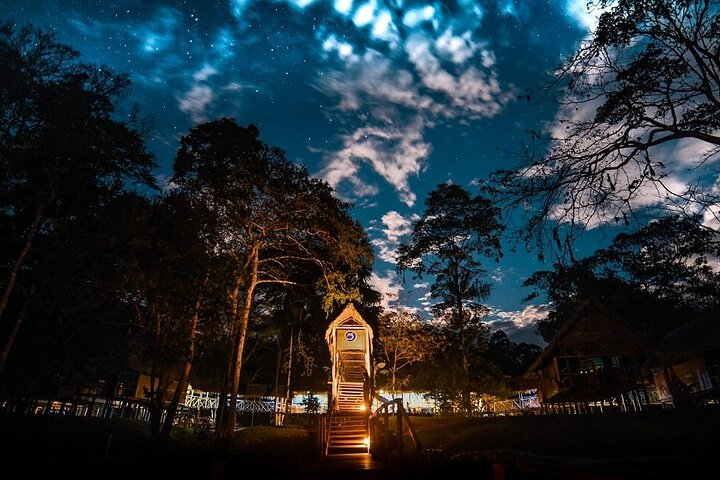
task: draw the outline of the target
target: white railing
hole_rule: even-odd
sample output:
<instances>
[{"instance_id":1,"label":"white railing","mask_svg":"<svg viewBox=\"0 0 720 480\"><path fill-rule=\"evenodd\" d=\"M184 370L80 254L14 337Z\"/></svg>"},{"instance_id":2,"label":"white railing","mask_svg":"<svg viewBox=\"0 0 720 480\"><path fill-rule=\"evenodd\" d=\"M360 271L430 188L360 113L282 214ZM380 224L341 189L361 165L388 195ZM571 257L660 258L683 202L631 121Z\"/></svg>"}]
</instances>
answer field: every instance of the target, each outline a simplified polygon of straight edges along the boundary
<instances>
[{"instance_id":1,"label":"white railing","mask_svg":"<svg viewBox=\"0 0 720 480\"><path fill-rule=\"evenodd\" d=\"M265 397L239 396L236 401L236 411L255 412L267 412L272 413L283 407L285 402L285 398ZM213 392L200 392L189 389L184 404L187 408L196 409L216 410L219 404L220 394ZM229 403L229 394L227 401Z\"/></svg>"}]
</instances>

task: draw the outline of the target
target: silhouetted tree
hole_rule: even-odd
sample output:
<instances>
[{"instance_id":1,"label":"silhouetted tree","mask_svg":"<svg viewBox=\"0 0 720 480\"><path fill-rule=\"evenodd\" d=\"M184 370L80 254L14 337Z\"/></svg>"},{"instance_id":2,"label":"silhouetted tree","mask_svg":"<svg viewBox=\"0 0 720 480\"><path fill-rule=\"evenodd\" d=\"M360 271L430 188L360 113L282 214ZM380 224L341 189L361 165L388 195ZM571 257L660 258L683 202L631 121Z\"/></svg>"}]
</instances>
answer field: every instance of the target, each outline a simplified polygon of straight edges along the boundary
<instances>
[{"instance_id":1,"label":"silhouetted tree","mask_svg":"<svg viewBox=\"0 0 720 480\"><path fill-rule=\"evenodd\" d=\"M716 267L720 253L715 234L691 219L678 217L667 217L644 227L636 232L618 235L608 248L599 250L588 257L570 264L556 263L551 270L537 271L523 285L535 289L525 300L531 300L543 293L554 307L547 318L538 322L538 332L547 342L584 300L592 296L601 299L608 307L650 338L657 338L699 312L712 310L720 304L720 275Z\"/></svg>"},{"instance_id":2,"label":"silhouetted tree","mask_svg":"<svg viewBox=\"0 0 720 480\"><path fill-rule=\"evenodd\" d=\"M559 124L547 134L533 133L530 144L518 154L525 159L517 169L496 171L491 189L504 204L517 207L526 220L517 234L529 244L534 241L540 250L552 244L570 254L573 235L589 226L614 221L628 224L643 208L665 207L672 212L703 213L709 225L717 230L720 200L716 186L717 171L710 168L720 152L720 59L717 54L720 43L720 4L715 0L590 0L587 8L601 13L596 29L562 65L551 88L561 86Z\"/></svg>"},{"instance_id":3,"label":"silhouetted tree","mask_svg":"<svg viewBox=\"0 0 720 480\"><path fill-rule=\"evenodd\" d=\"M470 362L468 352L469 345L466 333L466 328L486 313L486 308L478 303L489 296L491 285L484 280L486 273L481 264L482 257L498 260L501 255L500 235L504 227L498 222L499 210L488 199L478 195L473 197L468 191L455 184L439 184L427 197L423 217L414 224L410 243L399 246L397 267L399 271L411 270L419 277L427 274L433 278L430 295L440 301L434 305L435 314L448 322L449 327L458 330L457 346L462 360L461 364L466 377L465 396L466 411L470 412Z\"/></svg>"},{"instance_id":4,"label":"silhouetted tree","mask_svg":"<svg viewBox=\"0 0 720 480\"><path fill-rule=\"evenodd\" d=\"M519 376L525 373L527 369L544 349L538 345L523 342L517 343L512 341L503 330L497 330L488 337L488 349L484 356L490 361L499 367L503 374L510 376Z\"/></svg>"},{"instance_id":5,"label":"silhouetted tree","mask_svg":"<svg viewBox=\"0 0 720 480\"><path fill-rule=\"evenodd\" d=\"M506 395L507 389L503 374L499 367L487 358L490 329L479 317L472 317L466 324L463 331L466 347L465 354L458 348L443 348L434 350L430 358L414 366L414 377L412 381L416 387L430 392L442 411L449 413L463 412L467 414L477 413L478 402L483 395ZM460 345L459 329L451 323L452 317L448 316L443 319L435 319L433 323L440 335L442 344L446 346ZM468 367L466 371L463 362L467 362Z\"/></svg>"},{"instance_id":6,"label":"silhouetted tree","mask_svg":"<svg viewBox=\"0 0 720 480\"><path fill-rule=\"evenodd\" d=\"M154 165L152 157L146 150L139 131L129 123L114 117L115 104L130 84L127 75L116 75L110 69L78 62L79 53L58 42L53 35L28 27L16 28L10 23L0 26L0 214L3 218L2 223L15 238L9 242L12 250L2 255L2 295L0 299L0 318L4 318L11 298L38 236L67 227L87 212L106 203L132 183L155 186L151 171ZM5 342L0 357L0 370L8 356L15 335L11 334Z\"/></svg>"}]
</instances>

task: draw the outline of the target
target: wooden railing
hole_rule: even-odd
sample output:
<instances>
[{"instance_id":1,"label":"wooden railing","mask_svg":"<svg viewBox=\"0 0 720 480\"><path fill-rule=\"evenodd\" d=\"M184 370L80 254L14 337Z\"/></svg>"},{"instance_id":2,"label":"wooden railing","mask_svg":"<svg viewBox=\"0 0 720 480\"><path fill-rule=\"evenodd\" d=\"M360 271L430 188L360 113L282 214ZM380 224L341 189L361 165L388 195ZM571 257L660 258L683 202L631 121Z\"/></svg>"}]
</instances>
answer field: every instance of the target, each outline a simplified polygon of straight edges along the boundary
<instances>
[{"instance_id":1,"label":"wooden railing","mask_svg":"<svg viewBox=\"0 0 720 480\"><path fill-rule=\"evenodd\" d=\"M405 410L401 398L389 400L379 395L374 396L382 404L369 416L370 451L373 457L385 462L389 461L390 456L394 451L401 460L404 450L403 439L405 429L409 433L418 461L422 459L422 445L409 416ZM393 429L390 420L391 416L395 416L395 424Z\"/></svg>"},{"instance_id":2,"label":"wooden railing","mask_svg":"<svg viewBox=\"0 0 720 480\"><path fill-rule=\"evenodd\" d=\"M329 429L332 422L332 409L329 409L327 413L323 414L319 414L316 416L317 440L317 453L319 457L326 456L328 451L329 437Z\"/></svg>"},{"instance_id":3,"label":"wooden railing","mask_svg":"<svg viewBox=\"0 0 720 480\"><path fill-rule=\"evenodd\" d=\"M330 436L330 429L332 424L333 412L335 409L335 399L332 399L330 404L326 413L318 415L317 432L317 437L318 453L320 457L326 456L328 455Z\"/></svg>"}]
</instances>

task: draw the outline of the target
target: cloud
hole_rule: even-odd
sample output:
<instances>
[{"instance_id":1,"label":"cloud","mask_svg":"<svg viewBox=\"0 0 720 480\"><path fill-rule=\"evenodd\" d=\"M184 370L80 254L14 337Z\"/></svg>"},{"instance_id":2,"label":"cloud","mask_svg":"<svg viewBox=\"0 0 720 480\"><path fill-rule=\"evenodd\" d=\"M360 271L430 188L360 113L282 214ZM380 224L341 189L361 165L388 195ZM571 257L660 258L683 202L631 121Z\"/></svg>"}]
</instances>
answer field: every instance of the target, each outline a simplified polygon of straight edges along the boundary
<instances>
[{"instance_id":1,"label":"cloud","mask_svg":"<svg viewBox=\"0 0 720 480\"><path fill-rule=\"evenodd\" d=\"M511 90L503 91L495 72L489 69L481 70L472 65L453 73L442 67L442 63L436 53L449 55L452 60L462 64L472 56L479 47L471 41L471 36L455 37L447 30L433 45L427 36L419 33L411 35L405 43L405 51L419 75L423 85L436 93L442 94L451 101L452 108L443 110L446 116L455 117L462 114L474 117L492 117L501 111L503 105L511 99ZM486 50L484 64L490 67L494 64L494 56Z\"/></svg>"},{"instance_id":2,"label":"cloud","mask_svg":"<svg viewBox=\"0 0 720 480\"><path fill-rule=\"evenodd\" d=\"M196 85L189 90L185 92L182 96L178 98L178 108L183 112L189 114L194 123L200 123L207 120L206 110L216 96L213 91L208 85Z\"/></svg>"},{"instance_id":3,"label":"cloud","mask_svg":"<svg viewBox=\"0 0 720 480\"><path fill-rule=\"evenodd\" d=\"M405 26L412 28L421 26L424 22L428 22L432 20L436 13L435 7L431 5L424 5L426 6L410 8L403 15L402 21Z\"/></svg>"},{"instance_id":4,"label":"cloud","mask_svg":"<svg viewBox=\"0 0 720 480\"><path fill-rule=\"evenodd\" d=\"M209 65L204 65L202 68L193 74L193 79L197 82L205 81L212 76L217 74L218 70L213 67Z\"/></svg>"},{"instance_id":5,"label":"cloud","mask_svg":"<svg viewBox=\"0 0 720 480\"><path fill-rule=\"evenodd\" d=\"M400 241L401 237L412 233L413 227L413 221L400 215L397 211L391 210L386 213L381 219L386 228L382 230L388 241L396 243Z\"/></svg>"},{"instance_id":6,"label":"cloud","mask_svg":"<svg viewBox=\"0 0 720 480\"><path fill-rule=\"evenodd\" d=\"M540 305L528 305L523 310L513 311L506 311L495 308L491 308L491 312L486 321L492 329L503 330L512 341L539 344L541 345L547 343L535 333L536 323L540 320L546 318L551 309L550 305L544 304Z\"/></svg>"},{"instance_id":7,"label":"cloud","mask_svg":"<svg viewBox=\"0 0 720 480\"><path fill-rule=\"evenodd\" d=\"M231 9L231 13L235 18L239 20L241 19L251 0L231 0L230 3Z\"/></svg>"},{"instance_id":8,"label":"cloud","mask_svg":"<svg viewBox=\"0 0 720 480\"><path fill-rule=\"evenodd\" d=\"M502 268L498 267L493 270L494 271L490 274L490 278L495 282L498 283L502 283L503 280L506 274L506 273Z\"/></svg>"},{"instance_id":9,"label":"cloud","mask_svg":"<svg viewBox=\"0 0 720 480\"><path fill-rule=\"evenodd\" d=\"M603 9L598 6L593 6L586 0L566 0L565 7L566 14L577 22L577 25L590 31L594 31L597 26L599 18L605 9Z\"/></svg>"},{"instance_id":10,"label":"cloud","mask_svg":"<svg viewBox=\"0 0 720 480\"><path fill-rule=\"evenodd\" d=\"M468 120L495 116L513 97L513 87L502 88L495 67L495 55L486 42L474 38L484 12L465 0L461 1L464 15L452 15L432 5L406 7L401 16L374 0L362 2L335 2L335 10L350 19L358 29L370 35L365 42L324 29L317 34L327 65L319 72L315 86L319 91L337 100L336 109L345 114L348 124L340 135L342 146L339 151L329 154L321 176L335 186L345 182L356 190L355 197L378 192L357 176L366 172L357 166L362 162L394 187L400 200L408 206L414 206L416 198L408 180L422 173L432 146L424 138L426 130L435 127L437 122L452 119ZM401 37L397 25L401 23L405 26ZM346 174L340 174L340 167L350 167Z\"/></svg>"},{"instance_id":11,"label":"cloud","mask_svg":"<svg viewBox=\"0 0 720 480\"><path fill-rule=\"evenodd\" d=\"M391 264L396 264L396 250L403 237L410 234L413 228L413 222L417 220L416 215L410 219L404 217L396 211L392 210L384 214L381 219L382 223L385 227L381 231L384 237L372 239L371 243L377 248L377 254L380 259ZM376 228L371 229L376 231Z\"/></svg>"},{"instance_id":12,"label":"cloud","mask_svg":"<svg viewBox=\"0 0 720 480\"><path fill-rule=\"evenodd\" d=\"M336 189L341 183L348 182L352 188L352 195L360 197L376 193L375 189L358 178L359 164L369 165L376 173L393 186L402 202L409 206L415 205L416 195L410 190L409 177L418 175L424 167L424 162L430 151L430 145L423 140L421 119L417 118L403 127L390 128L362 127L349 134L342 137L343 147L340 151L331 154L324 167L318 174Z\"/></svg>"},{"instance_id":13,"label":"cloud","mask_svg":"<svg viewBox=\"0 0 720 480\"><path fill-rule=\"evenodd\" d=\"M435 49L441 54L450 58L454 64L461 65L471 58L479 46L472 41L472 32L468 31L459 36L454 35L452 27L448 27L442 35L435 40Z\"/></svg>"},{"instance_id":14,"label":"cloud","mask_svg":"<svg viewBox=\"0 0 720 480\"><path fill-rule=\"evenodd\" d=\"M392 309L397 303L400 297L400 293L403 289L398 280L397 276L393 270L386 270L383 276L373 272L371 275L369 282L371 286L381 294L381 307L385 309Z\"/></svg>"},{"instance_id":15,"label":"cloud","mask_svg":"<svg viewBox=\"0 0 720 480\"><path fill-rule=\"evenodd\" d=\"M351 112L363 107L370 109L377 120L388 121L399 120L398 107L430 115L436 115L442 111L443 107L435 102L428 96L420 93L415 79L409 70L397 67L392 59L373 49L368 49L361 55L355 53L355 48L348 42L339 40L335 35L329 35L323 42L323 50L336 53L342 64L341 68L324 72L315 86L329 96L339 98L338 108L342 111Z\"/></svg>"},{"instance_id":16,"label":"cloud","mask_svg":"<svg viewBox=\"0 0 720 480\"><path fill-rule=\"evenodd\" d=\"M333 5L334 9L340 14L345 15L349 14L353 6L353 0L334 0Z\"/></svg>"}]
</instances>

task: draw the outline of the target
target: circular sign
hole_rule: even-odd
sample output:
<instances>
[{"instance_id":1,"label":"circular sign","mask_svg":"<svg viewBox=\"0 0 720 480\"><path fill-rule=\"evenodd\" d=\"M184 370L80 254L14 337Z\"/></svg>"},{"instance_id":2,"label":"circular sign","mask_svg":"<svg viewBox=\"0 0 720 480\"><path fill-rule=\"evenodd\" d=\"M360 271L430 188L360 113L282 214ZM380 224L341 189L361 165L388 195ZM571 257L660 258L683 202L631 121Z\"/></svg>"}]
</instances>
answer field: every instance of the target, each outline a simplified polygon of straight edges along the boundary
<instances>
[{"instance_id":1,"label":"circular sign","mask_svg":"<svg viewBox=\"0 0 720 480\"><path fill-rule=\"evenodd\" d=\"M351 331L347 331L346 333L345 331L345 337L348 342L351 342L355 340L356 339L356 335L355 332Z\"/></svg>"}]
</instances>

